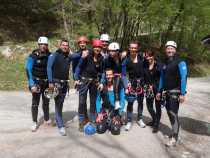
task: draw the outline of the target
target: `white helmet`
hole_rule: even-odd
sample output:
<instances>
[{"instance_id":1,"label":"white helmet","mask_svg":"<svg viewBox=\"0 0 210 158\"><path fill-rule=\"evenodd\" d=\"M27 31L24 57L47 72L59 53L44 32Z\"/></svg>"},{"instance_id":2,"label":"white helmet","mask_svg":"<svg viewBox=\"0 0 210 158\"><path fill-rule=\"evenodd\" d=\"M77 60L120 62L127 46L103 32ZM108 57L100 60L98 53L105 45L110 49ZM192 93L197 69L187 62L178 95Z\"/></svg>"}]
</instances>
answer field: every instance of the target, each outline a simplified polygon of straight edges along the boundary
<instances>
[{"instance_id":1,"label":"white helmet","mask_svg":"<svg viewBox=\"0 0 210 158\"><path fill-rule=\"evenodd\" d=\"M108 49L109 50L111 50L116 51L120 49L119 44L117 42L113 42L109 44Z\"/></svg>"},{"instance_id":2,"label":"white helmet","mask_svg":"<svg viewBox=\"0 0 210 158\"><path fill-rule=\"evenodd\" d=\"M41 37L39 37L38 42L38 44L48 44L48 38L43 36Z\"/></svg>"},{"instance_id":3,"label":"white helmet","mask_svg":"<svg viewBox=\"0 0 210 158\"><path fill-rule=\"evenodd\" d=\"M110 40L110 38L108 34L101 34L100 39L101 41L105 41L109 42Z\"/></svg>"},{"instance_id":4,"label":"white helmet","mask_svg":"<svg viewBox=\"0 0 210 158\"><path fill-rule=\"evenodd\" d=\"M175 48L177 48L177 46L176 42L172 41L167 41L167 44L166 42L165 47L171 46Z\"/></svg>"}]
</instances>

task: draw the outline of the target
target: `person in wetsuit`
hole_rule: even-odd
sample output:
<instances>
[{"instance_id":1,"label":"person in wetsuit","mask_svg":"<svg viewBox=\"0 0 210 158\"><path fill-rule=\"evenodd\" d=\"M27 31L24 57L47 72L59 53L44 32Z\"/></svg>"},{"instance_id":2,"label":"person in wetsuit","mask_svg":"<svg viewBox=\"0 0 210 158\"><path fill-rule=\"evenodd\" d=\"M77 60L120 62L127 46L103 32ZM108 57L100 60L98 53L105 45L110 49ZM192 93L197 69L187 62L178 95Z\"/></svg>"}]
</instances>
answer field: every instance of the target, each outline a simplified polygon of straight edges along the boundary
<instances>
[{"instance_id":1,"label":"person in wetsuit","mask_svg":"<svg viewBox=\"0 0 210 158\"><path fill-rule=\"evenodd\" d=\"M27 74L29 86L29 88L32 94L32 104L31 108L32 116L33 123L31 128L32 132L35 132L38 128L38 122L37 118L38 114L38 107L40 102L40 98L42 95L42 107L44 115L44 123L48 125L50 125L51 121L49 118L49 99L45 97L44 92L47 87L48 89L47 69L47 64L49 55L51 54L48 49L48 38L46 37L39 37L38 42L38 49L33 50L32 52L27 59L25 66L25 67Z\"/></svg>"},{"instance_id":2,"label":"person in wetsuit","mask_svg":"<svg viewBox=\"0 0 210 158\"><path fill-rule=\"evenodd\" d=\"M49 59L47 65L47 72L49 83L49 90L53 91L55 87L56 88L58 89L58 95L54 98L55 104L55 116L56 122L60 135L65 136L66 134L62 113L63 105L66 94L69 88L69 78L70 62L81 57L77 53L69 54L70 47L69 49L69 44L68 40L64 39L63 38L60 42L59 48L53 53L49 56ZM83 58L83 53L82 56Z\"/></svg>"},{"instance_id":3,"label":"person in wetsuit","mask_svg":"<svg viewBox=\"0 0 210 158\"><path fill-rule=\"evenodd\" d=\"M75 74L74 74L79 93L79 106L78 110L79 116L79 131L83 132L83 128L86 122L84 122L85 114L87 107L87 102L86 104L88 90L89 91L90 101L90 106L89 121L93 123L95 123L96 107L96 99L99 81L103 72L103 58L101 54L100 53L102 47L102 43L99 39L94 39L92 42L93 51L89 53L87 57L83 59L81 58L78 65L77 66Z\"/></svg>"},{"instance_id":4,"label":"person in wetsuit","mask_svg":"<svg viewBox=\"0 0 210 158\"><path fill-rule=\"evenodd\" d=\"M127 102L128 100L127 111L127 124L125 128L126 131L129 131L132 125L133 113L133 105L135 100L137 100L138 104L138 108L137 113L138 111L137 118L137 122L140 127L143 128L146 126L143 120L143 104L144 94L143 90L144 82L144 66L142 58L140 54L138 54L138 50L139 46L137 42L133 41L134 42L130 42L129 46L129 50L128 54L126 58L123 62L123 66L126 67L126 71L128 74L128 79L127 83L124 83L126 88Z\"/></svg>"},{"instance_id":5,"label":"person in wetsuit","mask_svg":"<svg viewBox=\"0 0 210 158\"><path fill-rule=\"evenodd\" d=\"M160 100L157 100L155 96L156 96L158 90L159 80L160 78L161 64L155 57L155 53L151 49L147 49L145 52L146 56L145 58L146 58L148 64L144 66L144 74L145 86L144 84L145 90L145 95L147 108L152 118L152 121L147 124L153 128L153 133L157 133L158 131L161 115L161 104ZM154 107L154 99L155 101L155 110Z\"/></svg>"},{"instance_id":6,"label":"person in wetsuit","mask_svg":"<svg viewBox=\"0 0 210 158\"><path fill-rule=\"evenodd\" d=\"M168 41L165 46L166 59L162 68L160 77L160 81L157 96L156 94L157 100L160 100L162 90L163 91L165 91L166 95L166 103L165 105L167 112L172 128L172 132L169 140L167 144L166 145L170 147L171 146L175 146L177 142L179 134L179 130L180 126L178 115L179 107L180 103L184 103L186 95L187 75L187 66L185 61L180 58L176 52L177 46L177 44L173 41Z\"/></svg>"}]
</instances>

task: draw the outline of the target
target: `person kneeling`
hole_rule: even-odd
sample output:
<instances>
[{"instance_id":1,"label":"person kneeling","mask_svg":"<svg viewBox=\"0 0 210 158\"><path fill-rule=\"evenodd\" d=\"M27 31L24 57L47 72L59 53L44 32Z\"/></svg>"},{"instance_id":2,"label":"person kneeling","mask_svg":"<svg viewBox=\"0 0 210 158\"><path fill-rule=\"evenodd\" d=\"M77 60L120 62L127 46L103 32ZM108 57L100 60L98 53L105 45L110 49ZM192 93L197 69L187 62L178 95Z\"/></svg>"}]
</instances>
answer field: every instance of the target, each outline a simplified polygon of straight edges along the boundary
<instances>
[{"instance_id":1,"label":"person kneeling","mask_svg":"<svg viewBox=\"0 0 210 158\"><path fill-rule=\"evenodd\" d=\"M106 71L106 83L105 83L102 91L98 92L96 102L96 113L97 111L96 125L97 133L102 134L104 133L109 129L113 135L119 135L120 133L120 129L122 125L121 116L121 114L124 108L125 104L125 96L123 87L121 87L119 91L120 101L120 107L115 107L115 100L113 87L114 83L113 84L114 81L113 76L114 78L113 71L114 70L108 69ZM104 96L108 97L107 102L103 102L103 104L101 104L101 95L106 95Z\"/></svg>"}]
</instances>

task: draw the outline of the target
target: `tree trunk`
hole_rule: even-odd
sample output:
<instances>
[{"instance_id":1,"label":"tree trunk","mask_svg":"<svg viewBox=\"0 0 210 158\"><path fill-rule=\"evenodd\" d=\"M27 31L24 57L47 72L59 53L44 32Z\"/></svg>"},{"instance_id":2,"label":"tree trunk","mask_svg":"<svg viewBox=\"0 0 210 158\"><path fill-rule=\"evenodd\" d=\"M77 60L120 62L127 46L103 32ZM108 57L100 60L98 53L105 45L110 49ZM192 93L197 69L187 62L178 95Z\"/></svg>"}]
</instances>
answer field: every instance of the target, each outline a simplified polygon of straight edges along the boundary
<instances>
[{"instance_id":1,"label":"tree trunk","mask_svg":"<svg viewBox=\"0 0 210 158\"><path fill-rule=\"evenodd\" d=\"M66 15L64 3L64 0L59 1L61 2L62 15L64 27L66 39L67 38L69 41L70 37L68 26Z\"/></svg>"}]
</instances>

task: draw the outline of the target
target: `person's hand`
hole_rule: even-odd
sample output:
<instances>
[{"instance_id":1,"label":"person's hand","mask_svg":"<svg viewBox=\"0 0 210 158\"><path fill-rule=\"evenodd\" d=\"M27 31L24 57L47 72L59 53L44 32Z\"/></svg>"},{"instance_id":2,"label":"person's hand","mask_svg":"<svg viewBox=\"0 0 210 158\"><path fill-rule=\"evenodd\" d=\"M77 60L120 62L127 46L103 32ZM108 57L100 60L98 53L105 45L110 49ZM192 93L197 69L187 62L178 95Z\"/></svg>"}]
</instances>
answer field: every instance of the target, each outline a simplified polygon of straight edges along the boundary
<instances>
[{"instance_id":1,"label":"person's hand","mask_svg":"<svg viewBox=\"0 0 210 158\"><path fill-rule=\"evenodd\" d=\"M80 80L75 80L74 85L74 87L76 87L81 84Z\"/></svg>"},{"instance_id":2,"label":"person's hand","mask_svg":"<svg viewBox=\"0 0 210 158\"><path fill-rule=\"evenodd\" d=\"M103 86L102 82L100 85L99 83L98 90L101 91L102 91L104 86Z\"/></svg>"},{"instance_id":3,"label":"person's hand","mask_svg":"<svg viewBox=\"0 0 210 158\"><path fill-rule=\"evenodd\" d=\"M121 59L125 58L127 56L127 52L125 51L124 50L121 54Z\"/></svg>"},{"instance_id":4,"label":"person's hand","mask_svg":"<svg viewBox=\"0 0 210 158\"><path fill-rule=\"evenodd\" d=\"M129 93L129 92L128 88L126 88L125 93L127 96Z\"/></svg>"},{"instance_id":5,"label":"person's hand","mask_svg":"<svg viewBox=\"0 0 210 158\"><path fill-rule=\"evenodd\" d=\"M53 90L54 88L54 84L53 83L49 83L49 90Z\"/></svg>"},{"instance_id":6,"label":"person's hand","mask_svg":"<svg viewBox=\"0 0 210 158\"><path fill-rule=\"evenodd\" d=\"M161 98L161 93L157 93L156 95L156 99L159 101Z\"/></svg>"},{"instance_id":7,"label":"person's hand","mask_svg":"<svg viewBox=\"0 0 210 158\"><path fill-rule=\"evenodd\" d=\"M101 113L100 113L97 115L96 122L97 123L101 122L103 118L103 114Z\"/></svg>"},{"instance_id":8,"label":"person's hand","mask_svg":"<svg viewBox=\"0 0 210 158\"><path fill-rule=\"evenodd\" d=\"M82 52L82 56L80 57L85 58L88 56L89 52L88 50L83 50Z\"/></svg>"},{"instance_id":9,"label":"person's hand","mask_svg":"<svg viewBox=\"0 0 210 158\"><path fill-rule=\"evenodd\" d=\"M151 85L149 85L149 90L153 90L153 86Z\"/></svg>"},{"instance_id":10,"label":"person's hand","mask_svg":"<svg viewBox=\"0 0 210 158\"><path fill-rule=\"evenodd\" d=\"M185 99L186 99L185 96L186 95L180 95L179 97L179 101L180 103L184 103Z\"/></svg>"},{"instance_id":11,"label":"person's hand","mask_svg":"<svg viewBox=\"0 0 210 158\"><path fill-rule=\"evenodd\" d=\"M33 93L37 93L38 89L36 86L32 86L31 89L32 94Z\"/></svg>"},{"instance_id":12,"label":"person's hand","mask_svg":"<svg viewBox=\"0 0 210 158\"><path fill-rule=\"evenodd\" d=\"M128 94L129 92L130 87L131 89L131 83L128 83L127 87L125 91L125 94Z\"/></svg>"}]
</instances>

